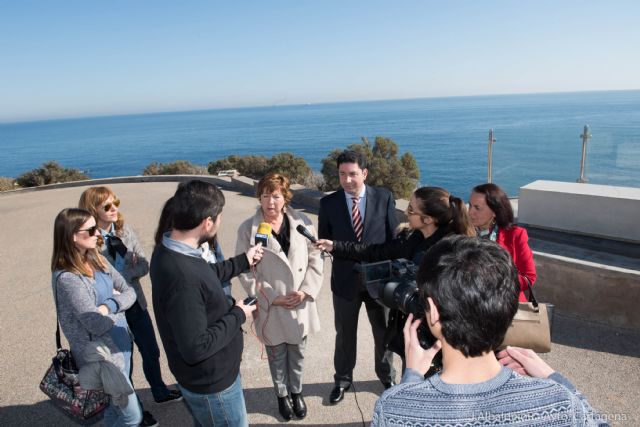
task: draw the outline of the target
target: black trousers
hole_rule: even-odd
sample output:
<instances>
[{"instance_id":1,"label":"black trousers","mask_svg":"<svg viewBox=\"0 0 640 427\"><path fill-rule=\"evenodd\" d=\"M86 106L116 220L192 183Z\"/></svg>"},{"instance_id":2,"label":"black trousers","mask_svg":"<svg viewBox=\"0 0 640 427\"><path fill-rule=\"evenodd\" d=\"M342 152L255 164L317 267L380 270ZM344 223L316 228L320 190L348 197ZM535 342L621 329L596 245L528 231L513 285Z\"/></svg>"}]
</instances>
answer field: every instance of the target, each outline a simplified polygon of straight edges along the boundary
<instances>
[{"instance_id":1,"label":"black trousers","mask_svg":"<svg viewBox=\"0 0 640 427\"><path fill-rule=\"evenodd\" d=\"M385 350L384 339L387 321L388 309L375 302L366 291L359 292L355 299L350 301L333 294L334 320L336 336L334 355L335 383L343 387L350 385L353 379L353 372L356 362L358 317L361 306L364 303L372 330L374 341L374 357L376 375L382 383L389 383L395 380L395 371L393 365L393 353Z\"/></svg>"}]
</instances>

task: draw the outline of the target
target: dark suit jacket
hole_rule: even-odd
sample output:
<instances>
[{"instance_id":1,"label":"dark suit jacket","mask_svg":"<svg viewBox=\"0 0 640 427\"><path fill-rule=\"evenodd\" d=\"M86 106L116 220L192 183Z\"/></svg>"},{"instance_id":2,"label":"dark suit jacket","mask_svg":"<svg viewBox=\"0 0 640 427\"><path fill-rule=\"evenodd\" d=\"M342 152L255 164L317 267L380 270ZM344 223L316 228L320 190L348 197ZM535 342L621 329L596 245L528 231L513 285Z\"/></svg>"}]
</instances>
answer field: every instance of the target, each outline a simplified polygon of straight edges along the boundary
<instances>
[{"instance_id":1,"label":"dark suit jacket","mask_svg":"<svg viewBox=\"0 0 640 427\"><path fill-rule=\"evenodd\" d=\"M398 223L395 210L395 201L392 195L388 190L377 187L366 186L366 202L363 237L362 241L366 243L381 243L391 240ZM322 198L320 202L318 234L319 238L344 241L355 241L355 235L351 221L351 211L346 202L344 190L342 189ZM331 279L331 288L336 295L352 301L361 288L358 276L353 269L355 262L350 260L334 258Z\"/></svg>"}]
</instances>

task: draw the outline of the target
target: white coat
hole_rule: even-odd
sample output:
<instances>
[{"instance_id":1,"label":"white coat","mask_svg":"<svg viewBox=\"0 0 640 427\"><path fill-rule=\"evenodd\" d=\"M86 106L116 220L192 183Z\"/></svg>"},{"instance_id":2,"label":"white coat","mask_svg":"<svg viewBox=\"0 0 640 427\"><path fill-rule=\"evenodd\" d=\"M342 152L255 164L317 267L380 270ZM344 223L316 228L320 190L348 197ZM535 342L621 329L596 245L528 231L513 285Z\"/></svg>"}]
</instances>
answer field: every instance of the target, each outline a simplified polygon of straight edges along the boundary
<instances>
[{"instance_id":1,"label":"white coat","mask_svg":"<svg viewBox=\"0 0 640 427\"><path fill-rule=\"evenodd\" d=\"M287 206L285 213L289 219L290 231L290 246L287 257L276 239L270 236L262 259L256 266L256 281L252 272L243 273L239 277L241 283L248 295L257 297L257 315L255 323L255 331L264 344L272 346L284 343L296 345L301 343L304 337L320 330L320 325L316 302L322 283L323 263L320 251L316 249L310 241L296 231L296 227L301 224L317 237L316 231L310 220L303 214ZM264 221L261 209L258 207L256 214L241 224L238 231L236 254L244 253L253 245L256 232L259 224ZM277 296L285 295L292 290L303 291L310 296L293 310L271 304Z\"/></svg>"}]
</instances>

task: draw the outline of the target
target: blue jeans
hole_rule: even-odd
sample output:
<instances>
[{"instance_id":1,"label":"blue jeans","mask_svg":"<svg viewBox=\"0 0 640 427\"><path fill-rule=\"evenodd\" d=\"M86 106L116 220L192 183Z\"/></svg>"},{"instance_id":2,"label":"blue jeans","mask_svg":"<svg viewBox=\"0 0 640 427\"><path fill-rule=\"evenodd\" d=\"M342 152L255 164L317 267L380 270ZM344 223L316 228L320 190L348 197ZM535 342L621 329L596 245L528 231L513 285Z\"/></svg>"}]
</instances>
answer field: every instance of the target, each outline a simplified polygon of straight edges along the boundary
<instances>
[{"instance_id":1,"label":"blue jeans","mask_svg":"<svg viewBox=\"0 0 640 427\"><path fill-rule=\"evenodd\" d=\"M178 384L183 396L187 403L194 418L194 426L199 427L227 426L230 427L247 427L248 423L245 403L240 376L239 374L236 380L230 387L220 392L211 394L200 394L191 392Z\"/></svg>"},{"instance_id":2,"label":"blue jeans","mask_svg":"<svg viewBox=\"0 0 640 427\"><path fill-rule=\"evenodd\" d=\"M105 409L104 416L104 424L109 427L137 427L142 421L142 410L135 391L129 395L127 405L123 408L119 408L112 403ZM131 384L129 377L130 373L130 366L131 352L123 352L125 355L125 365L123 373L127 381Z\"/></svg>"},{"instance_id":3,"label":"blue jeans","mask_svg":"<svg viewBox=\"0 0 640 427\"><path fill-rule=\"evenodd\" d=\"M150 386L151 391L155 400L161 400L167 397L171 393L162 379L160 364L159 360L160 354L152 322L147 310L143 310L137 301L125 312L128 325L134 337L134 341L141 355L142 361L142 366L145 377Z\"/></svg>"}]
</instances>

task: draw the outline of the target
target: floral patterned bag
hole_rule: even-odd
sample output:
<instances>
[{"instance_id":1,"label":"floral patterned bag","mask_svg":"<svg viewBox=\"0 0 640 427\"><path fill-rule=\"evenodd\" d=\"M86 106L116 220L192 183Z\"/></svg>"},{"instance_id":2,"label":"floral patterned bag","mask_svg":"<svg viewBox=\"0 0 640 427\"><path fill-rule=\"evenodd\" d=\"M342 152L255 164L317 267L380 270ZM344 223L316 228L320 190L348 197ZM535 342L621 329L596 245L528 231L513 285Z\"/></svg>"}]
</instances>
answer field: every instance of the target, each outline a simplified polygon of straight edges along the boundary
<instances>
[{"instance_id":1,"label":"floral patterned bag","mask_svg":"<svg viewBox=\"0 0 640 427\"><path fill-rule=\"evenodd\" d=\"M53 357L51 365L45 374L40 384L40 389L68 414L76 418L83 419L88 419L98 414L106 408L109 403L109 396L100 390L83 390L80 386L78 378L78 370L72 355L70 351L58 347L57 355Z\"/></svg>"}]
</instances>

